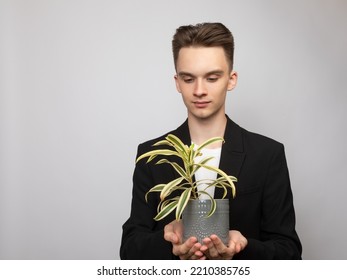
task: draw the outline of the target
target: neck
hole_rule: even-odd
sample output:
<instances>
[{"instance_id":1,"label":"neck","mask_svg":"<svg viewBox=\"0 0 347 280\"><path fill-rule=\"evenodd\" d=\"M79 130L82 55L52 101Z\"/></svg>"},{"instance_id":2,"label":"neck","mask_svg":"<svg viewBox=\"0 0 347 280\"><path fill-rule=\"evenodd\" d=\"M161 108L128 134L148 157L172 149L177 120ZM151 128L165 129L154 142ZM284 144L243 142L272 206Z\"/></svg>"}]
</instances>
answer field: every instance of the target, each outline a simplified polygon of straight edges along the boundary
<instances>
[{"instance_id":1,"label":"neck","mask_svg":"<svg viewBox=\"0 0 347 280\"><path fill-rule=\"evenodd\" d=\"M213 137L224 137L225 128L226 128L227 119L225 115L221 116L217 116L213 118L204 119L200 119L188 117L188 122L190 134L192 142L198 145L202 144L205 141ZM207 147L210 148L217 148L221 147L222 143L221 142L217 142Z\"/></svg>"}]
</instances>

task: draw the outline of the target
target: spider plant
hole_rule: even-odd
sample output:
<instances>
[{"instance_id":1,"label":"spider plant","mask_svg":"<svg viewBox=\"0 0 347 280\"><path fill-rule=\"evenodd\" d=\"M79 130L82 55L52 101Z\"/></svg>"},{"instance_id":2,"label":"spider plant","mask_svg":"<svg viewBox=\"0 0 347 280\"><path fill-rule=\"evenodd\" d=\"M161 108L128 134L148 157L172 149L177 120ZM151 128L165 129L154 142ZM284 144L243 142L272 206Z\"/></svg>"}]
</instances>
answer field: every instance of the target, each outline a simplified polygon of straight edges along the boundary
<instances>
[{"instance_id":1,"label":"spider plant","mask_svg":"<svg viewBox=\"0 0 347 280\"><path fill-rule=\"evenodd\" d=\"M148 157L147 163L152 161L158 156L165 156L155 164L170 164L174 170L178 173L179 177L165 184L159 184L153 187L146 193L145 198L147 203L149 193L156 192L160 192L160 202L157 209L157 214L153 219L158 221L164 218L175 210L176 221L180 219L183 212L189 201L193 199L198 199L200 194L205 194L211 199L211 207L207 217L211 216L216 211L216 202L214 198L206 192L206 189L212 187L221 188L224 190L222 199L226 197L228 188L230 188L233 198L236 192L234 183L238 179L228 175L220 169L216 167L207 164L213 157L202 158L199 162L195 163L194 159L198 156L202 156L202 149L211 144L220 141L224 142L223 137L213 137L197 147L193 144L189 146L185 145L177 136L170 134L163 140L157 142L152 146L168 146L168 149L155 149L139 156L136 160L136 162ZM194 174L201 168L205 168L213 171L220 175L214 180L207 179L196 181L194 179ZM183 163L183 167L177 163L168 159L171 155L181 159ZM180 195L175 197L169 197L175 190L181 190ZM207 187L199 191L198 186L203 183L207 184Z\"/></svg>"}]
</instances>

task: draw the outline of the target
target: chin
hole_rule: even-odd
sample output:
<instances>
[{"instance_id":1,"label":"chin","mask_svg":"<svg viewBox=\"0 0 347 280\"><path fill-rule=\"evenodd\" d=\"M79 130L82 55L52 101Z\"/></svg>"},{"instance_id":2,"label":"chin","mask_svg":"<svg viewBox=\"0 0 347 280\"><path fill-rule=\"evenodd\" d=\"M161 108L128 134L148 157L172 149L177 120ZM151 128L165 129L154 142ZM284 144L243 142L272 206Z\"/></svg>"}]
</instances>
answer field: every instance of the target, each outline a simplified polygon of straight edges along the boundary
<instances>
[{"instance_id":1,"label":"chin","mask_svg":"<svg viewBox=\"0 0 347 280\"><path fill-rule=\"evenodd\" d=\"M210 119L213 115L213 114L206 112L202 112L198 113L192 114L196 119L207 120L205 119Z\"/></svg>"}]
</instances>

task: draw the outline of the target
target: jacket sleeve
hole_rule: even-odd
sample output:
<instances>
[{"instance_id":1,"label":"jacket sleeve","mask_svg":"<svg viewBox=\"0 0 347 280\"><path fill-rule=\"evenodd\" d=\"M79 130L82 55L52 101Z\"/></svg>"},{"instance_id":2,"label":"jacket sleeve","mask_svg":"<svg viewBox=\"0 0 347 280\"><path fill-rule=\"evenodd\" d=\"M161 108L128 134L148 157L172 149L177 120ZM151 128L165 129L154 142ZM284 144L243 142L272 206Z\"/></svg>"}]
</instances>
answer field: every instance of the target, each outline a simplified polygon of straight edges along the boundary
<instances>
[{"instance_id":1,"label":"jacket sleeve","mask_svg":"<svg viewBox=\"0 0 347 280\"><path fill-rule=\"evenodd\" d=\"M236 259L301 259L302 247L298 236L295 230L295 213L293 203L293 199L285 154L284 147L281 143L276 148L269 163L265 182L262 195L260 229L259 239L251 238L248 239L248 244L244 251L235 256Z\"/></svg>"},{"instance_id":2,"label":"jacket sleeve","mask_svg":"<svg viewBox=\"0 0 347 280\"><path fill-rule=\"evenodd\" d=\"M149 196L148 204L145 200L145 195L148 190L156 184L149 166L151 164L146 164L146 160L142 160L136 164L133 176L133 187L131 209L130 218L123 224L123 232L120 251L120 255L121 259L172 259L176 257L172 254L172 244L164 240L164 233L163 229L166 221L155 222L152 218L156 215L157 203L155 196ZM146 151L143 145L139 145L137 156L141 155Z\"/></svg>"}]
</instances>

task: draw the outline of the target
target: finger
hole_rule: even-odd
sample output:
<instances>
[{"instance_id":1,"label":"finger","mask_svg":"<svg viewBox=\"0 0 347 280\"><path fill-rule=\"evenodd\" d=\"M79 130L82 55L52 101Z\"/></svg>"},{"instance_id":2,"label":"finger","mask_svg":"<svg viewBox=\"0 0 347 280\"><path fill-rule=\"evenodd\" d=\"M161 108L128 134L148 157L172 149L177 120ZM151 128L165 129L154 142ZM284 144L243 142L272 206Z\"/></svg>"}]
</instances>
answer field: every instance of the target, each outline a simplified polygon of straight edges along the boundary
<instances>
[{"instance_id":1,"label":"finger","mask_svg":"<svg viewBox=\"0 0 347 280\"><path fill-rule=\"evenodd\" d=\"M208 259L217 259L219 258L219 254L214 244L210 238L205 238L203 241L204 244L200 250L206 255Z\"/></svg>"},{"instance_id":2,"label":"finger","mask_svg":"<svg viewBox=\"0 0 347 280\"><path fill-rule=\"evenodd\" d=\"M203 253L204 252L208 250L211 242L213 242L209 239L211 238L205 238L201 241L203 241L203 244L200 249Z\"/></svg>"},{"instance_id":3,"label":"finger","mask_svg":"<svg viewBox=\"0 0 347 280\"><path fill-rule=\"evenodd\" d=\"M235 244L231 239L227 247L218 236L212 234L211 239L214 245L215 250L218 252L218 258L221 259L232 259L235 253Z\"/></svg>"},{"instance_id":4,"label":"finger","mask_svg":"<svg viewBox=\"0 0 347 280\"><path fill-rule=\"evenodd\" d=\"M201 246L201 244L197 242L193 246L186 255L186 259L196 260L199 259L200 259L205 256L204 255L200 250Z\"/></svg>"},{"instance_id":5,"label":"finger","mask_svg":"<svg viewBox=\"0 0 347 280\"><path fill-rule=\"evenodd\" d=\"M201 259L206 257L205 256L204 254L201 250L202 245L201 247L200 245L200 249L196 250L194 253L194 254L197 259Z\"/></svg>"},{"instance_id":6,"label":"finger","mask_svg":"<svg viewBox=\"0 0 347 280\"><path fill-rule=\"evenodd\" d=\"M190 238L182 244L180 245L174 245L173 248L173 253L177 256L181 256L185 259L191 257L194 253L196 250L195 251L193 250L192 249L197 242L197 239L194 237L192 237Z\"/></svg>"},{"instance_id":7,"label":"finger","mask_svg":"<svg viewBox=\"0 0 347 280\"><path fill-rule=\"evenodd\" d=\"M178 244L179 243L177 235L173 233L168 233L164 235L164 238L165 240L170 242L174 244Z\"/></svg>"},{"instance_id":8,"label":"finger","mask_svg":"<svg viewBox=\"0 0 347 280\"><path fill-rule=\"evenodd\" d=\"M236 244L239 246L236 247L237 253L238 253L242 251L244 247L242 243Z\"/></svg>"},{"instance_id":9,"label":"finger","mask_svg":"<svg viewBox=\"0 0 347 280\"><path fill-rule=\"evenodd\" d=\"M211 235L211 237L210 237L213 244L216 249L219 253L223 253L225 251L226 247L226 246L217 235Z\"/></svg>"},{"instance_id":10,"label":"finger","mask_svg":"<svg viewBox=\"0 0 347 280\"><path fill-rule=\"evenodd\" d=\"M171 224L167 224L164 228L164 238L165 240L173 243L176 244L180 242L180 238L177 231L175 231L175 227L173 223L169 223Z\"/></svg>"},{"instance_id":11,"label":"finger","mask_svg":"<svg viewBox=\"0 0 347 280\"><path fill-rule=\"evenodd\" d=\"M241 251L246 247L248 243L246 239L244 238L245 239L241 239L236 245L236 250L238 254L240 251Z\"/></svg>"}]
</instances>

